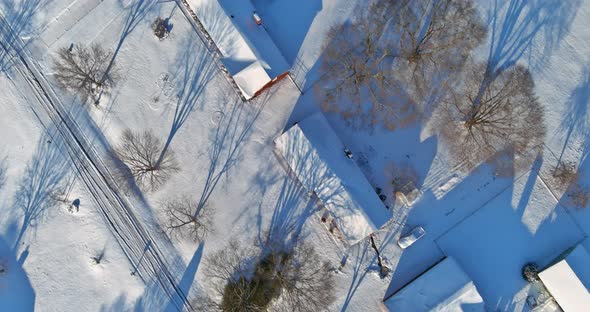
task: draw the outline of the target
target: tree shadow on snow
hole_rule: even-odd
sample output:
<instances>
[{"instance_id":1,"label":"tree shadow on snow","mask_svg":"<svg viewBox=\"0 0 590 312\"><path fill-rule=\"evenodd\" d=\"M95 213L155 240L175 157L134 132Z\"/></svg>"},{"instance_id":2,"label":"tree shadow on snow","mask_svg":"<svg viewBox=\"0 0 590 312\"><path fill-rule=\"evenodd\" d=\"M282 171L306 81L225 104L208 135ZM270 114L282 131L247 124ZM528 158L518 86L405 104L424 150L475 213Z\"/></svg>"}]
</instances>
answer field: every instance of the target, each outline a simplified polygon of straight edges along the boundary
<instances>
[{"instance_id":1,"label":"tree shadow on snow","mask_svg":"<svg viewBox=\"0 0 590 312\"><path fill-rule=\"evenodd\" d=\"M6 273L0 276L0 311L34 311L35 303L35 292L23 267L22 268L26 255L22 254L17 258L15 253L16 251L10 247L3 236L0 236L0 263L6 267Z\"/></svg>"},{"instance_id":2,"label":"tree shadow on snow","mask_svg":"<svg viewBox=\"0 0 590 312\"><path fill-rule=\"evenodd\" d=\"M66 181L71 169L68 158L63 155L66 148L60 137L56 136L53 138L46 136L42 136L38 142L36 151L26 168L14 198L13 206L14 210L18 212L18 216L23 218L22 223L14 242L14 249L18 246L27 230L31 227L33 228L41 222L49 210L57 206L60 194L63 193Z\"/></svg>"},{"instance_id":3,"label":"tree shadow on snow","mask_svg":"<svg viewBox=\"0 0 590 312\"><path fill-rule=\"evenodd\" d=\"M123 9L128 11L122 31L118 41L106 70L105 69L104 77L107 78L113 66L120 50L129 34L133 32L138 25L143 22L148 13L150 13L152 9L159 1L145 0L136 0L131 4L129 8L121 7Z\"/></svg>"},{"instance_id":4,"label":"tree shadow on snow","mask_svg":"<svg viewBox=\"0 0 590 312\"><path fill-rule=\"evenodd\" d=\"M1 13L4 17L5 20L0 22L2 29L0 36L0 40L2 48L7 48L18 49L16 42L21 39L20 37L33 30L31 28L36 12L42 12L45 6L49 4L50 1L35 0L2 0L0 3ZM11 67L11 57L2 49L0 49L0 71L8 71ZM5 30L10 28L10 31Z\"/></svg>"},{"instance_id":5,"label":"tree shadow on snow","mask_svg":"<svg viewBox=\"0 0 590 312\"><path fill-rule=\"evenodd\" d=\"M312 185L327 185L334 186L336 182L333 175L327 173L321 163L321 159L316 158L312 150L306 149L303 141L291 140L289 145L285 146L285 153L296 156L297 161L292 163L293 168L286 162L280 152L275 150L273 156L279 163L283 169L279 172L275 172L276 164L275 159L269 161L266 168L258 172L254 178L253 188L256 194L254 198L264 197L271 186L280 185L280 190L275 202L271 217L270 223L267 230L263 230L262 217L263 213L262 208L263 202L258 201L257 225L258 229L258 243L263 246L269 243L273 246L280 245L288 247L293 246L299 239L305 239L301 235L306 221L324 207L314 191L308 190L303 186L300 179L304 179L308 183ZM322 190L322 197L329 198L336 203L340 201L339 196L345 191L342 185L330 189L326 188ZM269 145L261 145L266 149Z\"/></svg>"},{"instance_id":6,"label":"tree shadow on snow","mask_svg":"<svg viewBox=\"0 0 590 312\"><path fill-rule=\"evenodd\" d=\"M491 33L491 40L487 64L489 73L497 73L516 64L526 54L530 66L537 68L542 66L563 38L569 31L570 26L575 17L581 1L577 0L566 1L558 0L511 0L499 5L500 0L493 0L488 11L488 26Z\"/></svg>"},{"instance_id":7,"label":"tree shadow on snow","mask_svg":"<svg viewBox=\"0 0 590 312\"><path fill-rule=\"evenodd\" d=\"M342 307L341 312L347 311L354 296L367 275L370 271L366 264L369 263L369 267L373 265L376 262L377 258L374 252L369 247L369 240L361 240L355 247L351 247L351 252L354 257L347 256L344 261L351 262L347 265L352 265L353 274L352 274L351 283L349 287Z\"/></svg>"},{"instance_id":8,"label":"tree shadow on snow","mask_svg":"<svg viewBox=\"0 0 590 312\"><path fill-rule=\"evenodd\" d=\"M590 149L590 138L590 111L587 109L590 104L590 63L583 70L580 84L574 89L568 98L565 105L566 111L562 118L559 128L565 131L565 138L562 149L560 153L558 161L560 162L564 154L573 135L575 137L582 138L583 142L582 148L586 150Z\"/></svg>"},{"instance_id":9,"label":"tree shadow on snow","mask_svg":"<svg viewBox=\"0 0 590 312\"><path fill-rule=\"evenodd\" d=\"M468 177L449 193L444 201L428 201L431 214L450 205L457 209L469 209L467 214L433 232L433 227L438 225L426 223L421 224L426 230L426 235L411 246L403 250L398 262L392 268L392 280L384 299L400 290L437 262L437 258L423 264L428 248L439 248L440 255L454 258L473 281L484 301L486 309L507 311L520 310L526 305L526 296L533 292L521 275L522 266L528 262L536 262L540 267L544 267L583 236L575 227L563 230L563 225L571 225L571 219L559 204L547 203L535 192L546 189L539 179L539 171L543 164L543 159L539 155L529 171L515 178L516 184L510 179L505 179L506 186L496 190L480 203L466 199L462 202L456 202L468 193L470 198L477 197L474 188L480 181L473 175ZM420 217L418 211L412 210L408 217L408 222L416 222ZM414 272L409 276L405 274L408 270ZM395 236L393 241L396 242L399 236ZM467 192L460 190L467 187ZM417 273L416 266L421 266ZM482 168L489 167L483 163Z\"/></svg>"},{"instance_id":10,"label":"tree shadow on snow","mask_svg":"<svg viewBox=\"0 0 590 312\"><path fill-rule=\"evenodd\" d=\"M226 92L222 91L214 101L217 103L216 118L217 127L211 129L209 135L209 140L210 144L207 148L206 156L208 159L209 167L205 176L205 181L198 201L196 214L204 207L213 193L223 175L229 180L229 174L230 170L239 164L243 158L243 148L244 144L249 138L252 133L254 125L258 119L266 103L263 96L256 100L245 103L230 90Z\"/></svg>"},{"instance_id":11,"label":"tree shadow on snow","mask_svg":"<svg viewBox=\"0 0 590 312\"><path fill-rule=\"evenodd\" d=\"M183 294L184 294L188 297L190 293L190 290L195 280L196 275L202 258L204 246L204 242L201 242L187 265L178 285ZM170 300L164 311L171 312L177 311L180 307L181 310L183 306L182 301L183 299L175 295Z\"/></svg>"},{"instance_id":12,"label":"tree shadow on snow","mask_svg":"<svg viewBox=\"0 0 590 312\"><path fill-rule=\"evenodd\" d=\"M162 289L162 284L169 285L168 276L175 277L177 272L183 272L185 266L177 251L153 214L153 210L148 202L133 180L126 181L128 185L123 186L116 178L120 174L116 171L127 167L115 156L114 149L100 128L89 114L87 109L78 102L74 101L66 108L68 119L72 121L71 126L82 136L84 145L90 143L91 147L86 146L95 164L102 174L101 178L105 179L109 187L105 192L113 192L116 199L132 211L140 220L141 224L150 224L149 228L142 227L142 235L146 235L143 230L149 230L149 236L144 236L144 239L150 239L146 242L142 240L139 245L134 245L130 247L127 243L117 239L118 244L124 249L134 251L129 253L125 253L135 275L148 285L153 291L144 294L144 301L159 302L159 307L164 306L170 295ZM166 267L153 270L145 256L147 252L157 253ZM114 302L115 306L125 304L125 296ZM124 196L120 190L126 191L128 196ZM153 238L158 244L151 243ZM105 204L96 201L97 205ZM122 236L128 236L125 232ZM109 226L110 231L114 229Z\"/></svg>"},{"instance_id":13,"label":"tree shadow on snow","mask_svg":"<svg viewBox=\"0 0 590 312\"><path fill-rule=\"evenodd\" d=\"M153 281L147 284L143 294L131 304L127 303L124 295L119 298L111 305L104 305L101 311L124 311L132 310L137 312L150 311L165 311L170 312L179 311L183 311L185 305L184 300L188 298L188 305L191 309L195 308L191 306L189 297L190 291L193 286L200 263L203 255L204 243L200 242L191 259L186 265L182 276L177 284L180 292L184 293L185 298L180 297L178 293L168 294L163 291L162 287L159 286L157 281Z\"/></svg>"},{"instance_id":14,"label":"tree shadow on snow","mask_svg":"<svg viewBox=\"0 0 590 312\"><path fill-rule=\"evenodd\" d=\"M196 41L195 36L191 36L184 39L181 45L180 53L177 57L175 64L176 72L172 75L181 79L178 85L177 101L170 131L161 153L160 159L163 158L177 132L185 123L197 104L199 109L203 109L204 101L201 97L207 85L214 77L217 72L217 68L208 52L203 45Z\"/></svg>"}]
</instances>

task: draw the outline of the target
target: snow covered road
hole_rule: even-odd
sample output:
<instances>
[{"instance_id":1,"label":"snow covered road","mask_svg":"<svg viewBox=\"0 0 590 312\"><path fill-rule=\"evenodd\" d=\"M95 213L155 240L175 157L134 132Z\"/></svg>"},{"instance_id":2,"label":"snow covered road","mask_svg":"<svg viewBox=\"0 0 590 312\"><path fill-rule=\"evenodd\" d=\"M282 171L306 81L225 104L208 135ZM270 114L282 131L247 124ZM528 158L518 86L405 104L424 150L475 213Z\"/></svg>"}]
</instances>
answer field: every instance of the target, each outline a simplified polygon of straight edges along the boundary
<instances>
[{"instance_id":1,"label":"snow covered road","mask_svg":"<svg viewBox=\"0 0 590 312\"><path fill-rule=\"evenodd\" d=\"M180 310L193 310L186 296L178 286L177 282L163 256L165 254L147 231L138 220L133 211L132 205L126 197L120 194L114 179L105 162L64 106L40 70L38 64L30 55L21 39L13 35L12 29L1 13L0 16L0 30L5 38L11 39L0 42L0 47L12 63L15 76L11 77L15 84L28 89L28 94L33 94L37 101L30 102L34 111L38 115L40 120L49 120L58 130L58 134L65 144L66 150L74 165L80 179L85 185L102 215L130 262L134 268L134 273L141 277L146 283L155 282L170 299L169 306L173 306Z\"/></svg>"}]
</instances>

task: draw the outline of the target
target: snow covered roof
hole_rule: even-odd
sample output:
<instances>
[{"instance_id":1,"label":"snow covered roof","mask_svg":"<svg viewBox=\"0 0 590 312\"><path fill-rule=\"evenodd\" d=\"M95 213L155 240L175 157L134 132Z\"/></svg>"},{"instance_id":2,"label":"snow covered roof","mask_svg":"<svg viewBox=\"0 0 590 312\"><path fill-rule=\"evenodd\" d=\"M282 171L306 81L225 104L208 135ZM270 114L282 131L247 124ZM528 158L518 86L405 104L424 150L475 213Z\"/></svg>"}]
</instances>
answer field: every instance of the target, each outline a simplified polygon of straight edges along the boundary
<instances>
[{"instance_id":1,"label":"snow covered roof","mask_svg":"<svg viewBox=\"0 0 590 312\"><path fill-rule=\"evenodd\" d=\"M248 99L254 97L257 91L263 88L271 79L266 72L262 66L257 60L238 72L233 75L234 80L244 95Z\"/></svg>"},{"instance_id":2,"label":"snow covered roof","mask_svg":"<svg viewBox=\"0 0 590 312\"><path fill-rule=\"evenodd\" d=\"M539 273L539 276L545 286L560 306L566 312L587 311L590 304L590 294L587 287L590 283L590 256L587 251L582 245L578 245L574 249L566 258Z\"/></svg>"},{"instance_id":3,"label":"snow covered roof","mask_svg":"<svg viewBox=\"0 0 590 312\"><path fill-rule=\"evenodd\" d=\"M322 114L317 113L296 124L275 140L276 146L296 176L307 190L314 191L326 207L334 219L338 228L350 245L355 243L374 232L389 220L391 216L355 162L347 157L344 152L345 147Z\"/></svg>"},{"instance_id":4,"label":"snow covered roof","mask_svg":"<svg viewBox=\"0 0 590 312\"><path fill-rule=\"evenodd\" d=\"M453 258L448 257L439 263L407 285L385 301L385 306L391 311L485 311L483 300L469 276L465 273Z\"/></svg>"},{"instance_id":5,"label":"snow covered roof","mask_svg":"<svg viewBox=\"0 0 590 312\"><path fill-rule=\"evenodd\" d=\"M263 26L257 25L253 18L255 9L250 0L187 0L190 5L223 55L222 61L235 80L243 94L248 99L254 97L255 93L275 78L288 70L289 66L283 56L266 31Z\"/></svg>"}]
</instances>

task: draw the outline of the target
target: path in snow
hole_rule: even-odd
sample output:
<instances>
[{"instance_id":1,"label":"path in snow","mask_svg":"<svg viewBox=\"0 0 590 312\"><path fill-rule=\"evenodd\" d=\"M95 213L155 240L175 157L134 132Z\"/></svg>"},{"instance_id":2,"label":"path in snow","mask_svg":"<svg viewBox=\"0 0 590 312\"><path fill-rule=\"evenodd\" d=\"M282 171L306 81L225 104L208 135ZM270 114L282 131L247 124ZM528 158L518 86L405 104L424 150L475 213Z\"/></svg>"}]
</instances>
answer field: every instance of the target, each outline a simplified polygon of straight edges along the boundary
<instances>
[{"instance_id":1,"label":"path in snow","mask_svg":"<svg viewBox=\"0 0 590 312\"><path fill-rule=\"evenodd\" d=\"M14 36L11 27L0 13L0 31L8 36L13 36L9 44L0 41L0 46L9 57L14 64L13 68L16 75L13 79L17 79L28 87L42 107L35 114L47 114L39 119L48 119L54 124L65 143L66 151L71 158L79 177L84 183L105 220L113 232L119 244L135 269L134 272L146 282L155 281L161 289L170 299L172 304L180 310L193 310L187 297L179 287L164 258L162 252L150 234L141 224L133 212L131 203L123 196L119 192L114 179L107 166L63 105L40 70L38 65L30 55L21 39Z\"/></svg>"}]
</instances>

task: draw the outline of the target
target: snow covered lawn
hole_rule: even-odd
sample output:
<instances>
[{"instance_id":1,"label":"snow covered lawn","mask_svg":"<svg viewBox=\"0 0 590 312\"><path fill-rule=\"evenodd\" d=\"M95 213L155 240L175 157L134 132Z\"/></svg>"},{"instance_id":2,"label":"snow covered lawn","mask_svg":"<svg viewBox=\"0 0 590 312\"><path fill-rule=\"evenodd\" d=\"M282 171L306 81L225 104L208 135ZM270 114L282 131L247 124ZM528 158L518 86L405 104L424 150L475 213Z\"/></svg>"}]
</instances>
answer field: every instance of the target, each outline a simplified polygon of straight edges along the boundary
<instances>
[{"instance_id":1,"label":"snow covered lawn","mask_svg":"<svg viewBox=\"0 0 590 312\"><path fill-rule=\"evenodd\" d=\"M84 189L72 180L72 171L69 167L62 144L59 139L54 138L55 130L51 125L41 123L42 119L36 119L41 112L33 110L35 98L21 93L6 76L0 75L0 81L3 91L0 97L3 108L0 118L0 133L9 134L0 136L0 171L5 170L5 175L0 184L0 261L6 261L7 273L5 277L0 277L0 311L30 311L34 310L63 311L65 307L76 307L76 311L96 311L112 302L118 301L122 304L136 299L142 292L144 287L138 279L130 275L131 266ZM67 188L69 196L65 202L55 201L62 188ZM68 208L75 199L80 200L79 211L68 212ZM98 257L104 252L100 265L93 263L92 257Z\"/></svg>"},{"instance_id":2,"label":"snow covered lawn","mask_svg":"<svg viewBox=\"0 0 590 312\"><path fill-rule=\"evenodd\" d=\"M276 154L274 142L284 129L320 110L310 86L316 81L326 32L332 26L349 19L360 1L336 0L250 0L262 18L264 28L292 68L292 75L304 94L287 78L251 102L242 102L187 19L173 1L94 0L0 1L18 36L23 38L51 81L54 52L73 43L87 45L99 43L115 54L121 77L99 107L85 106L81 112L79 100L64 92L60 96L76 113L76 119L104 159L119 142L123 129L150 130L176 153L181 169L158 192L127 194L139 219L161 245L180 288L192 299L199 292L214 294L200 262L210 254L225 247L229 238L237 238L243 246L252 246L267 238L282 239L289 232L304 236L334 268L336 301L330 311L376 311L386 295L399 289L443 257L451 255L474 282L489 310L525 310L530 288L520 275L524 263L534 261L542 266L590 234L590 210L565 210L544 183L548 170L561 157L581 162L584 182L590 179L588 154L589 56L587 21L590 14L590 1L499 1L499 4L521 4L503 27L523 21L532 21L521 33L537 39L507 37L515 42L499 49L516 48L517 62L531 62L540 100L547 108L548 150L529 173L516 179L497 177L486 164L467 174L450 166L437 139L426 125L418 124L391 132L378 128L361 128L333 113L325 116L373 188L381 187L392 203L392 164L406 163L415 169L420 196L414 206L391 205L392 222L374 236L386 264L393 270L387 278L379 277L375 254L366 238L348 249L321 223L317 205L304 188L288 174ZM0 170L6 168L4 182L0 175L0 260L5 259L9 269L6 281L0 277L0 311L41 309L87 311L139 308L156 311L174 307L153 281L141 282L112 234L80 182L69 184L71 173L55 169L66 163L58 145L31 111L33 96L24 98L23 89L1 73ZM200 244L185 240L171 242L162 229L166 219L160 205L163 201L182 194L206 201L214 212L213 232ZM27 212L17 205L19 198L46 199L52 192L48 187L27 192L27 183L39 176L49 176L53 182L72 185L70 200L80 199L80 212L67 212L68 203L48 207L42 217L25 224ZM426 235L404 251L397 244L398 238L419 224L426 230ZM149 27L156 17L170 18L171 35L159 42ZM491 21L490 1L479 0L480 14ZM95 265L91 259L105 250L103 263ZM218 10L206 18L215 23L224 12ZM485 59L488 46L483 46L476 52ZM229 0L219 2L227 12ZM552 20L536 19L536 12ZM583 242L590 250L590 239Z\"/></svg>"}]
</instances>

